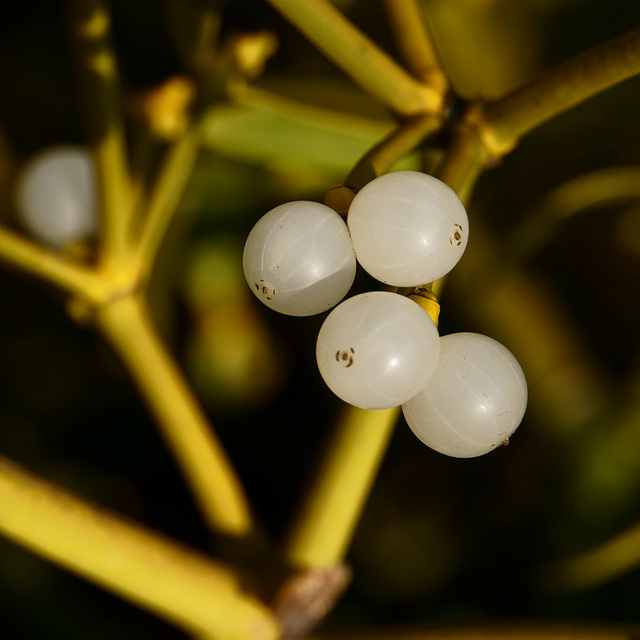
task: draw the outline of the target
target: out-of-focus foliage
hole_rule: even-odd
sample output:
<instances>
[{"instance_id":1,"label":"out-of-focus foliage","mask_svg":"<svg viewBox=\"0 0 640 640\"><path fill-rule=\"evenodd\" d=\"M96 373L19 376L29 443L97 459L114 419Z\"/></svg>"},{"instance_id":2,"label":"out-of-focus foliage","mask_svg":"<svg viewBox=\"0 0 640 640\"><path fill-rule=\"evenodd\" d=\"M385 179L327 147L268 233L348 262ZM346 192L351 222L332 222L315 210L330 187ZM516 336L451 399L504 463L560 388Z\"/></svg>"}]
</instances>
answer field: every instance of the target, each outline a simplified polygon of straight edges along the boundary
<instances>
[{"instance_id":1,"label":"out-of-focus foliage","mask_svg":"<svg viewBox=\"0 0 640 640\"><path fill-rule=\"evenodd\" d=\"M265 405L281 390L281 382L288 372L290 354L285 340L263 323L246 286L242 270L242 246L235 237L221 236L204 243L192 247L188 260L186 279L186 296L195 318L187 353L187 368L199 394L205 402L237 411L244 411Z\"/></svg>"},{"instance_id":2,"label":"out-of-focus foliage","mask_svg":"<svg viewBox=\"0 0 640 640\"><path fill-rule=\"evenodd\" d=\"M553 197L577 193L575 181L613 167L613 182L640 168L640 82L633 79L539 129L481 180L469 209L471 232L468 254L452 274L442 301L441 332L480 331L504 342L522 362L532 392L528 415L508 448L477 460L450 460L426 449L400 424L349 557L355 571L352 588L325 625L329 631L374 624L422 623L507 617L552 617L639 622L637 549L617 576L567 593L556 590L547 566L603 542L640 520L640 394L640 214L635 190L618 199L604 183L583 203ZM207 114L206 143L153 289L162 291L168 339L203 399L269 532L278 536L284 529L337 406L315 369L314 346L321 318L286 318L264 309L245 289L240 267L242 243L253 223L272 206L297 198L319 200L393 124L389 116L355 88L261 0L228 2L221 25L221 38L241 32L273 31L279 46L254 87L240 87ZM194 506L121 367L92 335L73 326L50 291L13 273L2 271L0 329L0 452L88 497L201 547L209 542ZM539 0L535 2L424 0L436 42L460 97L497 96L544 68L640 24L640 5L630 0ZM63 13L56 2L18 4L0 26L0 126L4 132L0 146L0 221L11 221L9 174L39 147L82 140ZM178 638L177 631L0 540L0 616L3 640L137 637ZM136 105L142 93L184 72L160 3L113 1L113 19L128 105ZM365 31L393 51L384 16L376 2L336 2ZM359 274L355 290L373 286L365 274ZM401 168L418 166L414 155Z\"/></svg>"}]
</instances>

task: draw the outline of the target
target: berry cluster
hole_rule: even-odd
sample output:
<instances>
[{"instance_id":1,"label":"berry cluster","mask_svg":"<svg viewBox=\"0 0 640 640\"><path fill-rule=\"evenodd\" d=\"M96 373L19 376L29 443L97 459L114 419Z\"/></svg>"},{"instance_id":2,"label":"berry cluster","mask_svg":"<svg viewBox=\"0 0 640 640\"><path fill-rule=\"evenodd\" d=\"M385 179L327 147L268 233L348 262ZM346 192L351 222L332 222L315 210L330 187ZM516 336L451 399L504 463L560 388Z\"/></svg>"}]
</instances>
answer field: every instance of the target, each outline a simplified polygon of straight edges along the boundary
<instances>
[{"instance_id":1,"label":"berry cluster","mask_svg":"<svg viewBox=\"0 0 640 640\"><path fill-rule=\"evenodd\" d=\"M345 402L366 409L384 409L401 405L408 425L422 442L444 454L457 457L475 457L488 452L507 441L523 419L527 401L527 388L524 374L516 359L505 347L491 338L470 332L440 337L432 318L412 300L396 293L377 291L357 295L339 304L326 318L318 335L316 354L319 370L328 387ZM255 295L270 308L289 315L306 316L326 311L340 302L353 284L357 262L375 279L396 287L417 287L443 277L458 263L467 245L469 224L465 208L453 190L438 179L419 172L401 171L380 176L359 191L350 205L346 224L333 209L314 202L298 201L278 206L260 219L248 236L243 257L246 280Z\"/></svg>"}]
</instances>

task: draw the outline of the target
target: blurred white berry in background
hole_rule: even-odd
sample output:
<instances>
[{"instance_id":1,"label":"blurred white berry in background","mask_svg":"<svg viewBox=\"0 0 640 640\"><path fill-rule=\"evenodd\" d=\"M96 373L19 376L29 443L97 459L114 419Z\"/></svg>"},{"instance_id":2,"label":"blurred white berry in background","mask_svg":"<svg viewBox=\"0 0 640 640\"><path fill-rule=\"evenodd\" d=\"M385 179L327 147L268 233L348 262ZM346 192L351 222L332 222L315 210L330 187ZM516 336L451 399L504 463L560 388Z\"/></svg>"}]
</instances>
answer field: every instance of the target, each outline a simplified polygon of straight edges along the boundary
<instances>
[{"instance_id":1,"label":"blurred white berry in background","mask_svg":"<svg viewBox=\"0 0 640 640\"><path fill-rule=\"evenodd\" d=\"M32 237L53 248L61 249L71 242L87 238L96 233L98 220L97 183L94 161L88 149L80 146L69 145L52 147L40 152L27 161L20 173L16 185L16 204L19 222Z\"/></svg>"}]
</instances>

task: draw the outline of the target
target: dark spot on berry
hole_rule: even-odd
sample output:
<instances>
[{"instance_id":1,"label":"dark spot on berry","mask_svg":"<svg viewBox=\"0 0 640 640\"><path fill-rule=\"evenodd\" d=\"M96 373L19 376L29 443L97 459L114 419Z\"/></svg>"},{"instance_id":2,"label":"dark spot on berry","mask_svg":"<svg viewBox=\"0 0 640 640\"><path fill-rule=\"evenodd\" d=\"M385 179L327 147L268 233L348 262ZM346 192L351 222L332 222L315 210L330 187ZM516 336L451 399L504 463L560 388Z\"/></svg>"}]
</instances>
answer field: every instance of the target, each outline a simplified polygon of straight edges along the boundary
<instances>
[{"instance_id":1,"label":"dark spot on berry","mask_svg":"<svg viewBox=\"0 0 640 640\"><path fill-rule=\"evenodd\" d=\"M259 282L263 284L259 286L256 282L256 289L260 291L265 296L267 300L271 300L276 294L276 290L270 288L262 278Z\"/></svg>"},{"instance_id":2,"label":"dark spot on berry","mask_svg":"<svg viewBox=\"0 0 640 640\"><path fill-rule=\"evenodd\" d=\"M463 229L460 224L456 223L454 226L454 230L452 234L449 239L451 245L453 246L455 240L456 246L460 246L462 243L462 235Z\"/></svg>"},{"instance_id":3,"label":"dark spot on berry","mask_svg":"<svg viewBox=\"0 0 640 640\"><path fill-rule=\"evenodd\" d=\"M354 363L353 356L355 353L354 349L350 348L349 350L338 350L336 353L336 361L338 362L347 368L351 366Z\"/></svg>"}]
</instances>

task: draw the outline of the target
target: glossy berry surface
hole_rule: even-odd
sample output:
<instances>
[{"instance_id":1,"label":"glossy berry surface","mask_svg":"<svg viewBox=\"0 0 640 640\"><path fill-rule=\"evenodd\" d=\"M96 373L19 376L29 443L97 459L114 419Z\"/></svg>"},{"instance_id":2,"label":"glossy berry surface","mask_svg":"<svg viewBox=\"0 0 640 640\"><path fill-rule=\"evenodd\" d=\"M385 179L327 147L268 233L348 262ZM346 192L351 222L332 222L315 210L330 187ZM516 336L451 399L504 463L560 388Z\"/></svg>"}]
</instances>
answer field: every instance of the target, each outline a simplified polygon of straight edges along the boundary
<instances>
[{"instance_id":1,"label":"glossy berry surface","mask_svg":"<svg viewBox=\"0 0 640 640\"><path fill-rule=\"evenodd\" d=\"M464 458L480 456L493 450L507 441L522 421L527 405L527 385L523 371L516 359L503 345L489 337L474 333L457 333L441 337L441 356L433 375L423 390L403 405L403 412L409 426L418 438L433 449L446 455Z\"/></svg>"},{"instance_id":2,"label":"glossy berry surface","mask_svg":"<svg viewBox=\"0 0 640 640\"><path fill-rule=\"evenodd\" d=\"M444 276L457 264L464 252L468 241L469 225L465 208L454 191L441 181L431 176L416 171L400 171L383 175L370 182L358 192L350 206L347 221L358 262L373 277L385 283L397 286L415 286L430 283Z\"/></svg>"},{"instance_id":3,"label":"glossy berry surface","mask_svg":"<svg viewBox=\"0 0 640 640\"><path fill-rule=\"evenodd\" d=\"M320 203L305 201L294 201L276 207L263 216L252 229L245 244L243 262L245 277L252 291L265 305L278 312L294 316L308 316L323 312L334 306L346 295L355 278L356 260L346 225L341 217L333 210Z\"/></svg>"},{"instance_id":4,"label":"glossy berry surface","mask_svg":"<svg viewBox=\"0 0 640 640\"><path fill-rule=\"evenodd\" d=\"M91 236L96 231L98 214L97 195L97 183L93 158L87 148L77 146L59 146L40 152L27 162L19 176L16 186L16 203L20 223L34 238L54 248L62 248L68 243Z\"/></svg>"},{"instance_id":5,"label":"glossy berry surface","mask_svg":"<svg viewBox=\"0 0 640 640\"><path fill-rule=\"evenodd\" d=\"M316 349L318 367L325 382L334 393L348 403L366 409L383 409L398 406L420 391L425 385L435 369L440 351L438 331L428 314L414 302L398 294L377 291L358 295L343 302L329 314L319 332Z\"/></svg>"}]
</instances>

